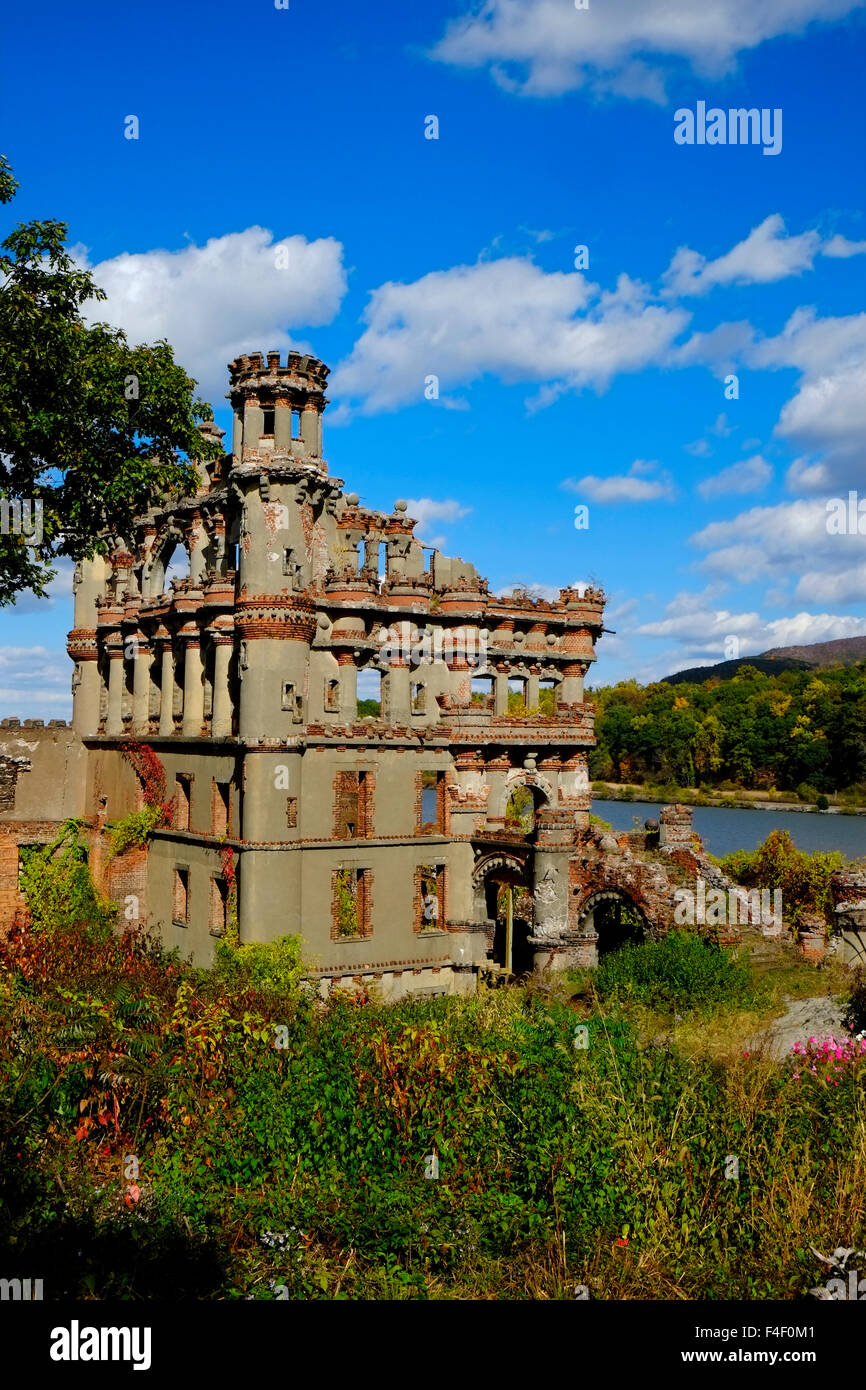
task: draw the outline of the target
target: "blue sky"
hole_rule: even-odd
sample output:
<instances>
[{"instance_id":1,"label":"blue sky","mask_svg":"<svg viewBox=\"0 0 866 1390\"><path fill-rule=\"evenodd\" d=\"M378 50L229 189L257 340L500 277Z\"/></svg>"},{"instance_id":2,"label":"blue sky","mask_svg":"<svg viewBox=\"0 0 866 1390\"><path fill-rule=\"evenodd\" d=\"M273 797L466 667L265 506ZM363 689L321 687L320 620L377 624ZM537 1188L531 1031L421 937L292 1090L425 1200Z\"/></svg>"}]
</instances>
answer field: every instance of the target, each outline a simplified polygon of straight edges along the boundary
<instances>
[{"instance_id":1,"label":"blue sky","mask_svg":"<svg viewBox=\"0 0 866 1390\"><path fill-rule=\"evenodd\" d=\"M0 60L0 142L22 186L0 223L56 216L110 298L97 310L140 342L166 335L227 428L225 363L239 351L302 345L333 367L324 443L331 470L376 508L409 497L422 537L475 562L496 591L519 582L549 596L562 584L595 578L610 597L594 680L647 679L724 656L731 637L744 653L866 632L866 539L827 535L826 500L856 490L865 498L866 360L866 120L862 98L866 29L863 0L719 0L711 8L686 0L589 0L495 0L426 5L289 2L132 4L44 5L7 23ZM3 713L62 719L72 712L64 637L72 622L67 568L48 602L25 599L0 614L0 703ZM782 148L773 156L758 145L677 145L674 112L706 107L782 110ZM577 503L589 506L589 528L573 527ZM740 398L725 399L726 374L737 374ZM439 399L424 399L427 376L439 377ZM138 116L138 140L124 138L127 116ZM588 247L588 267L575 269L575 246ZM426 117L438 117L438 139L425 139Z\"/></svg>"}]
</instances>

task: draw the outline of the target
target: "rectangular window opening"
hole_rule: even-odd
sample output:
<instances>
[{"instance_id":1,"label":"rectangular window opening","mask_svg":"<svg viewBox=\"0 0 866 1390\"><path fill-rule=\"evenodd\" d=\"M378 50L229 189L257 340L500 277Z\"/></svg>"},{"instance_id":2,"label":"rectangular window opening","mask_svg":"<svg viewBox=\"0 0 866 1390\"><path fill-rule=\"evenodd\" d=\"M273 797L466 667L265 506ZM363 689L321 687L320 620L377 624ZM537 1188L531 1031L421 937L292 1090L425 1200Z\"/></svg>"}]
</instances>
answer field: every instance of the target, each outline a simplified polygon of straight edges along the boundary
<instances>
[{"instance_id":1,"label":"rectangular window opening","mask_svg":"<svg viewBox=\"0 0 866 1390\"><path fill-rule=\"evenodd\" d=\"M215 780L214 785L213 808L213 834L218 835L227 835L230 827L230 811L231 803L230 784L219 782Z\"/></svg>"},{"instance_id":2,"label":"rectangular window opening","mask_svg":"<svg viewBox=\"0 0 866 1390\"><path fill-rule=\"evenodd\" d=\"M472 706L482 709L494 709L494 678L489 675L471 677L470 702Z\"/></svg>"},{"instance_id":3,"label":"rectangular window opening","mask_svg":"<svg viewBox=\"0 0 866 1390\"><path fill-rule=\"evenodd\" d=\"M175 925L187 926L189 919L189 867L176 867L174 880L173 921Z\"/></svg>"},{"instance_id":4,"label":"rectangular window opening","mask_svg":"<svg viewBox=\"0 0 866 1390\"><path fill-rule=\"evenodd\" d=\"M263 420L262 433L263 437L274 436L275 413L275 409L266 407L263 411Z\"/></svg>"},{"instance_id":5,"label":"rectangular window opening","mask_svg":"<svg viewBox=\"0 0 866 1390\"><path fill-rule=\"evenodd\" d=\"M175 828L189 831L191 823L191 792L192 776L188 774L177 774L176 779Z\"/></svg>"},{"instance_id":6,"label":"rectangular window opening","mask_svg":"<svg viewBox=\"0 0 866 1390\"><path fill-rule=\"evenodd\" d=\"M517 715L525 713L527 706L527 679L520 677L513 677L508 679L508 713Z\"/></svg>"},{"instance_id":7,"label":"rectangular window opening","mask_svg":"<svg viewBox=\"0 0 866 1390\"><path fill-rule=\"evenodd\" d=\"M419 833L424 834L444 833L444 809L445 773L437 771L425 771L420 774L420 812Z\"/></svg>"},{"instance_id":8,"label":"rectangular window opening","mask_svg":"<svg viewBox=\"0 0 866 1390\"><path fill-rule=\"evenodd\" d=\"M211 892L211 912L210 933L217 936L224 936L227 924L229 888L226 880L222 878L213 878Z\"/></svg>"},{"instance_id":9,"label":"rectangular window opening","mask_svg":"<svg viewBox=\"0 0 866 1390\"><path fill-rule=\"evenodd\" d=\"M417 870L418 885L417 900L418 918L417 925L421 931L442 930L444 923L444 879L445 869L443 865L424 865Z\"/></svg>"}]
</instances>

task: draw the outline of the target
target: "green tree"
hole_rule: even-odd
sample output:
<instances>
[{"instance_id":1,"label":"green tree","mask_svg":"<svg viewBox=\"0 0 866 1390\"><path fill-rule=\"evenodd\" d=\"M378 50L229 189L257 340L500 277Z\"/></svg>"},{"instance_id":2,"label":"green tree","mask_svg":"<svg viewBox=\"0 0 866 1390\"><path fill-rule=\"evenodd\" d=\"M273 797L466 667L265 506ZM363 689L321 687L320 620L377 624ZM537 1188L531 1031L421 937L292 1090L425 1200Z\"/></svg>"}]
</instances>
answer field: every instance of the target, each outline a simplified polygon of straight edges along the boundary
<instances>
[{"instance_id":1,"label":"green tree","mask_svg":"<svg viewBox=\"0 0 866 1390\"><path fill-rule=\"evenodd\" d=\"M51 562L62 555L76 560L109 550L112 536L122 536L131 515L145 511L168 492L194 488L196 475L189 459L215 457L219 447L203 439L195 423L212 415L208 405L194 396L195 383L177 363L167 342L130 346L123 332L104 323L87 324L82 307L106 297L88 272L78 267L66 249L67 225L58 221L34 221L17 225L0 245L0 497L8 499L0 541L0 606L28 589L41 596L55 573ZM18 187L5 157L0 156L0 203L9 203ZM8 512L12 500L23 506L23 523Z\"/></svg>"}]
</instances>

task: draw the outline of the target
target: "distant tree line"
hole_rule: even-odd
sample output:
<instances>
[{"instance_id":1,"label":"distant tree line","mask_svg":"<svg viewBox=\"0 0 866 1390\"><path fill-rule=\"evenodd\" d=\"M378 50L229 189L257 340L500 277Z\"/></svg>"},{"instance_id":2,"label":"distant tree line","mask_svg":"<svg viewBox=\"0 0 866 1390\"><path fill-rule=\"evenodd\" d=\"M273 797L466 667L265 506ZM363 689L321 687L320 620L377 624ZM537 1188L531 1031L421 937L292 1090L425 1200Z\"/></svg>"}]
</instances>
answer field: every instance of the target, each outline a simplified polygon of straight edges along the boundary
<instances>
[{"instance_id":1,"label":"distant tree line","mask_svg":"<svg viewBox=\"0 0 866 1390\"><path fill-rule=\"evenodd\" d=\"M770 676L747 664L730 680L710 679L700 684L659 682L642 687L634 680L592 691L598 743L590 758L590 777L621 783L673 783L685 787L797 790L834 793L866 783L866 661L853 666L785 671Z\"/></svg>"}]
</instances>

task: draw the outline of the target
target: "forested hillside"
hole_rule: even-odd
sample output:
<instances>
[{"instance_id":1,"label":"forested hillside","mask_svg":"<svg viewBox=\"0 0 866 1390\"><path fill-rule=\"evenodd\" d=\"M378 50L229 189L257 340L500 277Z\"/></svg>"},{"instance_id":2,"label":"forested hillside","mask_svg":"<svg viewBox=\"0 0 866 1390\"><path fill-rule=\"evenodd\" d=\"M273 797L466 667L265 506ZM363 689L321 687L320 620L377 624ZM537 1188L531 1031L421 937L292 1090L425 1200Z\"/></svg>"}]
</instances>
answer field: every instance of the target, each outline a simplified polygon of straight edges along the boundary
<instances>
[{"instance_id":1,"label":"forested hillside","mask_svg":"<svg viewBox=\"0 0 866 1390\"><path fill-rule=\"evenodd\" d=\"M710 679L700 684L659 682L643 687L633 680L590 692L595 705L598 746L590 756L590 775L595 781L675 783L685 786L797 789L800 785L824 794L854 788L866 781L866 661L856 665L815 671L788 670L772 676L744 665L731 680Z\"/></svg>"}]
</instances>

